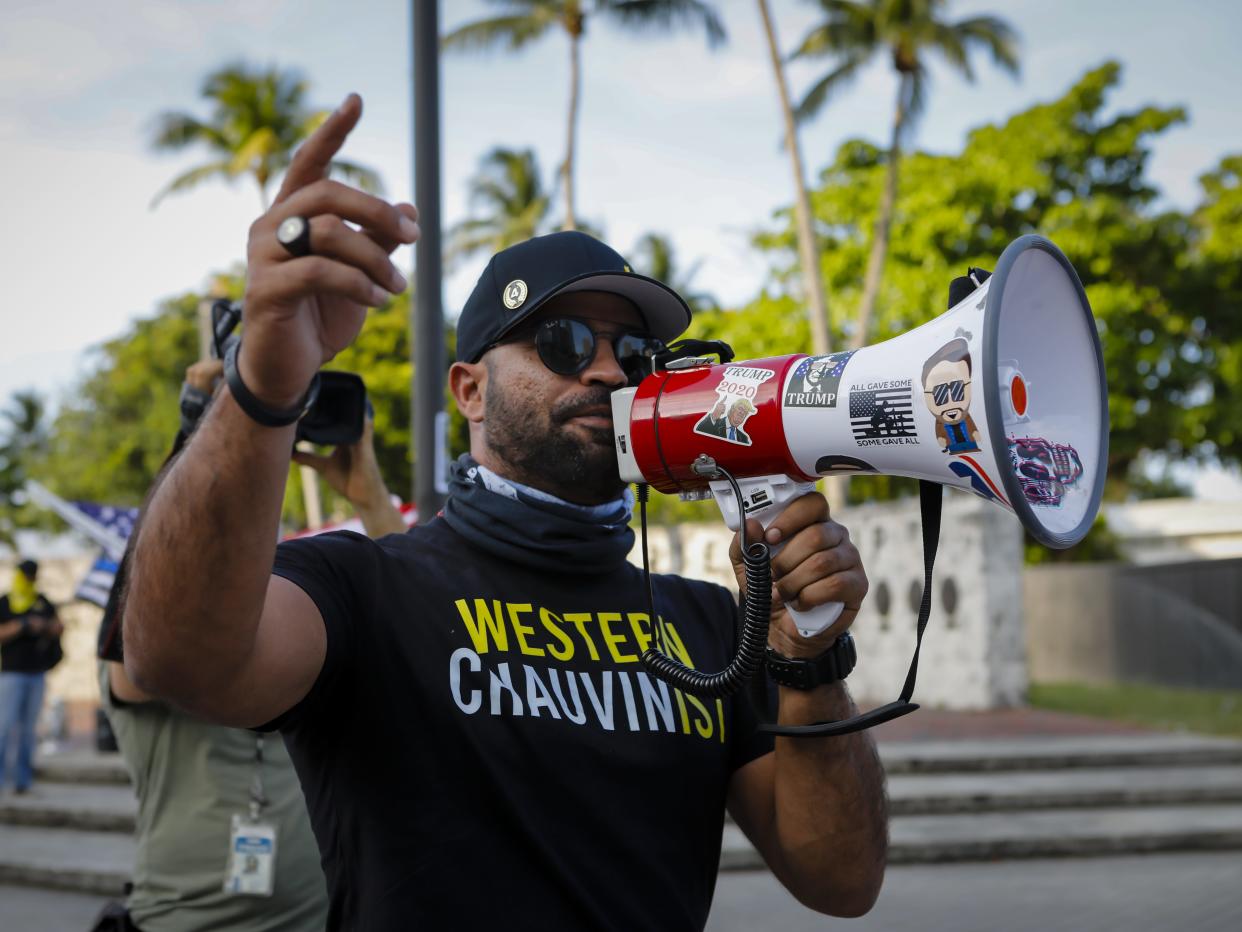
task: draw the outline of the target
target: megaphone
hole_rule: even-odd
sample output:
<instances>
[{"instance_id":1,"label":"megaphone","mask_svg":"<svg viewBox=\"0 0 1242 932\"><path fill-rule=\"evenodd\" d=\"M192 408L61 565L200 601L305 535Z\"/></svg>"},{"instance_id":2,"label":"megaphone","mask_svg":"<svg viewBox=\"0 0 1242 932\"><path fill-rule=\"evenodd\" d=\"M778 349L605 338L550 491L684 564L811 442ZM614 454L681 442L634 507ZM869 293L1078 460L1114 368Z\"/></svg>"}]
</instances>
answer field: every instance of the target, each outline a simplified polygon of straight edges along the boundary
<instances>
[{"instance_id":1,"label":"megaphone","mask_svg":"<svg viewBox=\"0 0 1242 932\"><path fill-rule=\"evenodd\" d=\"M714 495L729 526L736 530L744 514L770 524L786 503L826 476L866 473L913 477L970 492L1014 513L1034 539L1054 549L1077 544L1092 526L1103 494L1108 437L1108 399L1099 337L1083 287L1069 260L1050 240L1028 234L1008 245L991 275L977 270L953 284L948 312L896 338L860 349L819 356L798 353L739 362L696 357L673 360L635 386L613 393L613 420L621 479L692 499ZM829 627L842 611L839 604L793 615L799 632L808 637ZM734 477L739 491L721 477L721 467Z\"/></svg>"}]
</instances>

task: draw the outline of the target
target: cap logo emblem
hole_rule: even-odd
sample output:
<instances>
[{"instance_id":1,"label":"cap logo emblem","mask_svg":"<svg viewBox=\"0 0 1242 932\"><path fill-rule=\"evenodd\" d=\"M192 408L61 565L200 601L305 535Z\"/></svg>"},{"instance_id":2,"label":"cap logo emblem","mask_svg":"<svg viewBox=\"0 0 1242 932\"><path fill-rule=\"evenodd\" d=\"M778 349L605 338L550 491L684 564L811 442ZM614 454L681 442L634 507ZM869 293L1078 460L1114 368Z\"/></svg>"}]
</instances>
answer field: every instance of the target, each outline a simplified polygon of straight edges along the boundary
<instances>
[{"instance_id":1,"label":"cap logo emblem","mask_svg":"<svg viewBox=\"0 0 1242 932\"><path fill-rule=\"evenodd\" d=\"M503 296L503 303L510 311L518 308L525 302L528 292L527 284L522 279L515 279L508 284L505 288Z\"/></svg>"}]
</instances>

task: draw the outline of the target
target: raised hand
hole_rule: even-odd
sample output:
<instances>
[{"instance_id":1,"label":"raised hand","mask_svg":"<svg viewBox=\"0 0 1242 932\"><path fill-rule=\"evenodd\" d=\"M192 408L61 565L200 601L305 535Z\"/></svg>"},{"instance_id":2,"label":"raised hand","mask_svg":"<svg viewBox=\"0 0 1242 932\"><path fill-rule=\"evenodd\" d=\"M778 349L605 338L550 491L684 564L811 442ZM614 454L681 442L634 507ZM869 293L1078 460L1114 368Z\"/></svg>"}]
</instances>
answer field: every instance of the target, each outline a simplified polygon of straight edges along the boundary
<instances>
[{"instance_id":1,"label":"raised hand","mask_svg":"<svg viewBox=\"0 0 1242 932\"><path fill-rule=\"evenodd\" d=\"M406 289L406 279L388 257L399 245L413 243L418 238L417 209L408 203L394 204L328 179L329 164L361 117L362 100L352 93L296 152L273 206L250 227L243 345L237 365L247 388L264 403L276 409L288 408L302 398L315 372L357 336L369 308ZM278 226L289 217L306 218L310 229L310 254L296 258L276 237Z\"/></svg>"}]
</instances>

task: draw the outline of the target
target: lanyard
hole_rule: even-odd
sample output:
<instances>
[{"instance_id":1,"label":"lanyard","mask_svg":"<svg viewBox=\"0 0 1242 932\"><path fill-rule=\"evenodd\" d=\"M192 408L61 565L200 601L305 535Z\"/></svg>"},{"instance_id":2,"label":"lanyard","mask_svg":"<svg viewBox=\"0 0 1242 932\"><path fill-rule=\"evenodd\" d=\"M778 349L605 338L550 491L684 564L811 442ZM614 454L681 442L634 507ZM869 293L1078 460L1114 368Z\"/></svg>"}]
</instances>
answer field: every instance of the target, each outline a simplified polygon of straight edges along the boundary
<instances>
[{"instance_id":1,"label":"lanyard","mask_svg":"<svg viewBox=\"0 0 1242 932\"><path fill-rule=\"evenodd\" d=\"M269 801L265 794L262 772L263 762L263 736L256 736L254 769L249 796L249 813L252 822L259 820L262 809Z\"/></svg>"}]
</instances>

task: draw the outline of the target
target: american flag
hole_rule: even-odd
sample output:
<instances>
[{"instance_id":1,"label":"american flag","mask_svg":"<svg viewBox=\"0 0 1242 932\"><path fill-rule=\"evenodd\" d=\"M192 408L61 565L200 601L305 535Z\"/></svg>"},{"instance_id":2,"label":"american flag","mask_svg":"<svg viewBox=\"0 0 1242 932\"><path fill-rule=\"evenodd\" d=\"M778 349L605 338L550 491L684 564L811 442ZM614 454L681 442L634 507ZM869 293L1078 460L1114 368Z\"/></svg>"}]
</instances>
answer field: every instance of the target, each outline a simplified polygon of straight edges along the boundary
<instances>
[{"instance_id":1,"label":"american flag","mask_svg":"<svg viewBox=\"0 0 1242 932\"><path fill-rule=\"evenodd\" d=\"M75 591L74 598L94 604L105 608L114 583L119 564L105 553L101 553Z\"/></svg>"},{"instance_id":2,"label":"american flag","mask_svg":"<svg viewBox=\"0 0 1242 932\"><path fill-rule=\"evenodd\" d=\"M891 437L916 436L912 405L912 390L909 386L872 390L854 390L850 392L849 411L853 436L857 440Z\"/></svg>"},{"instance_id":3,"label":"american flag","mask_svg":"<svg viewBox=\"0 0 1242 932\"><path fill-rule=\"evenodd\" d=\"M65 522L100 546L103 550L75 592L75 598L103 606L114 581L118 563L123 555L126 543L133 530L138 514L138 508L112 506L80 501L66 501L36 482L27 481L26 492L35 503L59 515Z\"/></svg>"}]
</instances>

